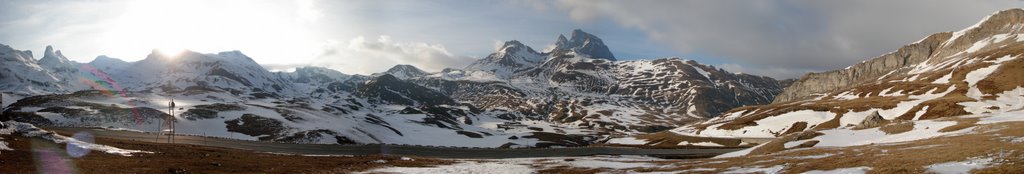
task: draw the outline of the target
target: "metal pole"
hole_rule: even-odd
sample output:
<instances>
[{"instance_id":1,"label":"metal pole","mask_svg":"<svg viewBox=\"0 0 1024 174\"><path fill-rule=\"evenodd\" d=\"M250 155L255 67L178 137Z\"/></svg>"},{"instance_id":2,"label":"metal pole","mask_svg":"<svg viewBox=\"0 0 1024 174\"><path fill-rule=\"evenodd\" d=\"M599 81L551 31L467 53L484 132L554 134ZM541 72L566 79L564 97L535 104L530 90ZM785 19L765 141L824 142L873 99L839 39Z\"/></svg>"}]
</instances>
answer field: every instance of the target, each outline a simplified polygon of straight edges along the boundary
<instances>
[{"instance_id":1,"label":"metal pole","mask_svg":"<svg viewBox=\"0 0 1024 174\"><path fill-rule=\"evenodd\" d=\"M159 139L161 138L162 131L163 133L162 124L164 122L159 122L158 125L157 129L158 129L156 133L156 138L154 142L157 143L159 143Z\"/></svg>"}]
</instances>

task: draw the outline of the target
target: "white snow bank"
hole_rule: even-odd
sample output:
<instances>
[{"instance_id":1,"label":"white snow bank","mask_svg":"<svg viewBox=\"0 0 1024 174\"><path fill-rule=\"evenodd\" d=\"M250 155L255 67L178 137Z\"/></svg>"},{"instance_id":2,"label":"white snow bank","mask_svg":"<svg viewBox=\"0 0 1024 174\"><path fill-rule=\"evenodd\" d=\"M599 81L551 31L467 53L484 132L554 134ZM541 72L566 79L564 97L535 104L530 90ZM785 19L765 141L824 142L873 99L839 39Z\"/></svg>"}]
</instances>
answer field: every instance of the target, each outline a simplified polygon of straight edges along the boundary
<instances>
[{"instance_id":1,"label":"white snow bank","mask_svg":"<svg viewBox=\"0 0 1024 174\"><path fill-rule=\"evenodd\" d=\"M0 141L0 150L13 150L13 149L8 147L8 143L3 141L2 140L1 138Z\"/></svg>"},{"instance_id":2,"label":"white snow bank","mask_svg":"<svg viewBox=\"0 0 1024 174\"><path fill-rule=\"evenodd\" d=\"M458 164L429 167L395 167L381 168L363 172L366 173L472 173L534 173L538 170L557 167L565 166L581 168L602 168L630 173L630 170L636 168L656 168L663 165L651 163L657 161L666 161L663 159L641 156L635 156L625 155L623 156L600 156L578 157L559 157L496 159L490 160L460 160Z\"/></svg>"},{"instance_id":3,"label":"white snow bank","mask_svg":"<svg viewBox=\"0 0 1024 174\"><path fill-rule=\"evenodd\" d=\"M565 162L571 166L586 168L601 168L624 169L632 168L651 167L657 167L658 165L647 163L634 162L616 161L612 161L596 159L582 158L581 159L577 159L573 161Z\"/></svg>"},{"instance_id":4,"label":"white snow bank","mask_svg":"<svg viewBox=\"0 0 1024 174\"><path fill-rule=\"evenodd\" d=\"M1014 112L1008 112L993 114L992 116L986 117L981 118L979 122L976 124L989 124L1007 122L1020 121L1024 121L1024 111L1016 111Z\"/></svg>"},{"instance_id":5,"label":"white snow bank","mask_svg":"<svg viewBox=\"0 0 1024 174\"><path fill-rule=\"evenodd\" d=\"M74 146L75 148L86 149L96 151L101 151L107 153L125 156L131 156L132 153L153 153L145 151L123 149L110 146L91 143L72 138L67 137L48 131L40 129L31 124L11 121L3 122L7 127L0 129L0 134L6 134L19 133L23 136L28 137L39 137L60 144L68 144ZM2 144L6 149L6 141Z\"/></svg>"},{"instance_id":6,"label":"white snow bank","mask_svg":"<svg viewBox=\"0 0 1024 174\"><path fill-rule=\"evenodd\" d=\"M960 174L967 173L972 170L976 169L985 168L994 161L990 158L975 158L970 160L941 163L930 165L926 167L928 172L932 173L945 174Z\"/></svg>"},{"instance_id":7,"label":"white snow bank","mask_svg":"<svg viewBox=\"0 0 1024 174\"><path fill-rule=\"evenodd\" d=\"M827 153L823 153L825 154L814 155L804 156L790 157L793 159L817 159L829 157L834 155L835 154Z\"/></svg>"},{"instance_id":8,"label":"white snow bank","mask_svg":"<svg viewBox=\"0 0 1024 174\"><path fill-rule=\"evenodd\" d=\"M814 147L839 147L886 143L904 142L924 139L948 135L960 134L970 131L970 129L965 129L957 131L947 132L937 132L942 128L955 125L956 121L942 121L925 120L921 121L914 121L914 128L910 131L897 134L888 135L877 128L859 130L843 129L837 129L820 131L825 134L812 139L820 141Z\"/></svg>"},{"instance_id":9,"label":"white snow bank","mask_svg":"<svg viewBox=\"0 0 1024 174\"><path fill-rule=\"evenodd\" d=\"M743 156L747 155L754 149L759 148L763 146L768 143L764 143L759 145L745 149L737 151L727 153L723 154L713 157L714 158L726 158Z\"/></svg>"},{"instance_id":10,"label":"white snow bank","mask_svg":"<svg viewBox=\"0 0 1024 174\"><path fill-rule=\"evenodd\" d=\"M606 143L611 144L616 144L635 145L642 145L647 143L647 141L639 139L637 139L633 137L626 137L622 138L617 138L611 139Z\"/></svg>"},{"instance_id":11,"label":"white snow bank","mask_svg":"<svg viewBox=\"0 0 1024 174\"><path fill-rule=\"evenodd\" d=\"M785 165L777 165L775 166L767 167L739 168L731 168L727 171L723 172L725 174L738 174L759 173L764 173L771 174L780 173L785 167Z\"/></svg>"},{"instance_id":12,"label":"white snow bank","mask_svg":"<svg viewBox=\"0 0 1024 174\"><path fill-rule=\"evenodd\" d=\"M418 174L437 174L441 173L452 174L471 174L482 173L505 174L516 174L535 173L535 170L528 166L511 163L491 163L469 162L464 162L451 165L447 165L432 167L393 167L376 169L364 172L365 173L395 173Z\"/></svg>"},{"instance_id":13,"label":"white snow bank","mask_svg":"<svg viewBox=\"0 0 1024 174\"><path fill-rule=\"evenodd\" d=\"M831 170L816 170L808 171L801 174L863 174L867 172L867 171L871 169L870 167L854 167L850 168L843 168Z\"/></svg>"}]
</instances>

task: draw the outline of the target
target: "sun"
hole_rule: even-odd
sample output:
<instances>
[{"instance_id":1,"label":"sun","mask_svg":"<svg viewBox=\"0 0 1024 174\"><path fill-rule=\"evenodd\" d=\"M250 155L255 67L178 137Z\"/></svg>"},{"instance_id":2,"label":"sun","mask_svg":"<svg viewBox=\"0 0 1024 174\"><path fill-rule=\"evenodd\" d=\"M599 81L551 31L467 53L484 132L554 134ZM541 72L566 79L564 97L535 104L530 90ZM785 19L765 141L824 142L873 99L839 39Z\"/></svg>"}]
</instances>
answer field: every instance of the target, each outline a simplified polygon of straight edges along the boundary
<instances>
[{"instance_id":1,"label":"sun","mask_svg":"<svg viewBox=\"0 0 1024 174\"><path fill-rule=\"evenodd\" d=\"M158 48L154 50L159 54L164 57L170 58L174 58L180 55L186 51L186 49L173 47L167 47L163 48Z\"/></svg>"},{"instance_id":2,"label":"sun","mask_svg":"<svg viewBox=\"0 0 1024 174\"><path fill-rule=\"evenodd\" d=\"M280 63L299 61L281 58L294 56L290 52L317 53L317 47L322 43L319 37L315 37L314 26L320 23L313 23L318 13L303 11L298 3L306 1L242 1L170 0L154 0L152 1L125 1L121 15L104 22L106 32L99 39L104 48L108 48L120 55L142 55L134 57L143 57L152 50L158 50L161 55L169 57L177 56L185 50L203 53L212 53L231 50L243 50L252 55L259 55L265 60ZM129 59L133 56L124 56Z\"/></svg>"}]
</instances>

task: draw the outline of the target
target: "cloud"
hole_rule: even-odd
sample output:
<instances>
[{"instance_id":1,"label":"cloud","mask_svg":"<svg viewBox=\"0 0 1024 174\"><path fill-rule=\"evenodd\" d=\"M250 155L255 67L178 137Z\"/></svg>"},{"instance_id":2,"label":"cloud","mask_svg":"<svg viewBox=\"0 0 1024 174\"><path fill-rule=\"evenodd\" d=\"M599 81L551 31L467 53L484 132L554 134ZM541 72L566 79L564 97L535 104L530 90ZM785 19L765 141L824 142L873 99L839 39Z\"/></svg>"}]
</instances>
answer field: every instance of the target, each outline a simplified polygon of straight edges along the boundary
<instances>
[{"instance_id":1,"label":"cloud","mask_svg":"<svg viewBox=\"0 0 1024 174\"><path fill-rule=\"evenodd\" d=\"M747 70L759 69L765 72L772 70L803 71L821 71L839 68L892 51L903 45L920 39L932 33L956 30L969 26L991 13L1008 8L1022 6L1020 1L955 1L951 0L869 1L811 1L789 0L759 1L620 1L562 0L549 2L550 9L561 11L575 21L581 23L591 23L602 20L610 20L622 26L642 30L653 40L669 45L674 50L687 54L708 55L723 62L744 65ZM775 77L792 78L796 76L766 74Z\"/></svg>"},{"instance_id":2,"label":"cloud","mask_svg":"<svg viewBox=\"0 0 1024 174\"><path fill-rule=\"evenodd\" d=\"M450 52L443 45L417 42L404 42L396 41L385 34L373 40L360 36L345 42L329 41L324 46L321 53L310 64L316 66L321 66L335 69L348 74L371 74L385 71L395 65L402 64L413 65L426 71L438 71L448 67L462 68L477 59L472 57L456 55Z\"/></svg>"}]
</instances>

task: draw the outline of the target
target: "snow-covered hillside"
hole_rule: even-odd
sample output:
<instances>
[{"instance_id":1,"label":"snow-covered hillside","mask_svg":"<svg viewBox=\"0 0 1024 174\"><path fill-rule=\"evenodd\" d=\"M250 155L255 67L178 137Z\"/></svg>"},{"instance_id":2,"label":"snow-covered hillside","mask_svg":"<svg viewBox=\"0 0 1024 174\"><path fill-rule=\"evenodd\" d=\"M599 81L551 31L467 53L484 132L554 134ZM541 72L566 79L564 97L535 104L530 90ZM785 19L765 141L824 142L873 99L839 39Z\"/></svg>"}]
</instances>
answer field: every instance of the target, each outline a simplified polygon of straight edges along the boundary
<instances>
[{"instance_id":1,"label":"snow-covered hillside","mask_svg":"<svg viewBox=\"0 0 1024 174\"><path fill-rule=\"evenodd\" d=\"M960 31L937 33L917 42L905 46L897 51L840 70L809 74L787 89L783 95L791 95L789 99L776 101L767 105L743 107L731 110L714 119L674 129L674 133L687 136L730 138L763 138L782 137L782 142L794 141L786 144L786 148L810 141L810 146L846 146L907 141L952 134L961 129L973 126L978 118L982 120L1024 117L1020 112L1024 107L1024 57L1024 34L1024 12L1021 8L996 12L976 25ZM850 74L862 75L848 79L868 79L847 85L831 84L822 77L845 76ZM824 134L798 141L788 138L808 133L817 132ZM886 69L882 65L898 65L906 64L881 73L867 72ZM807 94L798 90L817 90L833 88L817 94ZM969 121L948 121L965 119Z\"/></svg>"},{"instance_id":2,"label":"snow-covered hillside","mask_svg":"<svg viewBox=\"0 0 1024 174\"><path fill-rule=\"evenodd\" d=\"M703 120L735 107L767 103L788 84L768 77L732 73L690 60L675 58L617 61L600 39L580 30L574 30L571 39L561 37L556 41L557 49L541 53L517 41L506 42L503 48L465 68L449 68L439 72L426 72L411 65L398 65L387 71L368 76L344 74L327 68L301 67L292 72L270 72L242 53L235 51L207 54L188 51L170 57L155 51L143 60L130 63L101 55L87 64L70 61L59 52L48 46L43 58L37 61L28 51L19 51L5 46L3 70L1 88L5 93L4 120L16 120L46 126L92 126L115 127L145 131L159 131L169 113L167 104L172 98L178 104L174 114L180 133L269 141L308 143L380 143L491 147L550 146L579 146L602 141L605 137L660 131Z\"/></svg>"}]
</instances>

